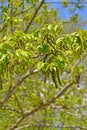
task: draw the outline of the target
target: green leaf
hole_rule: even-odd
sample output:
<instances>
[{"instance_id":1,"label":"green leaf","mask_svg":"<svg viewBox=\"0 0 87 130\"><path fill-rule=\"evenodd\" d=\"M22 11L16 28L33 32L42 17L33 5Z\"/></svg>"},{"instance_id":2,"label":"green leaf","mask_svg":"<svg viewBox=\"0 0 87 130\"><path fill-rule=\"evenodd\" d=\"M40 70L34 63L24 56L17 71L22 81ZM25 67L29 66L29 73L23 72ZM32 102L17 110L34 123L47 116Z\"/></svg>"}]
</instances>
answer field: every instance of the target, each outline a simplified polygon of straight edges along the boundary
<instances>
[{"instance_id":1,"label":"green leaf","mask_svg":"<svg viewBox=\"0 0 87 130\"><path fill-rule=\"evenodd\" d=\"M39 53L49 53L50 51L50 49L48 45L44 44L43 45L39 45L38 48Z\"/></svg>"}]
</instances>

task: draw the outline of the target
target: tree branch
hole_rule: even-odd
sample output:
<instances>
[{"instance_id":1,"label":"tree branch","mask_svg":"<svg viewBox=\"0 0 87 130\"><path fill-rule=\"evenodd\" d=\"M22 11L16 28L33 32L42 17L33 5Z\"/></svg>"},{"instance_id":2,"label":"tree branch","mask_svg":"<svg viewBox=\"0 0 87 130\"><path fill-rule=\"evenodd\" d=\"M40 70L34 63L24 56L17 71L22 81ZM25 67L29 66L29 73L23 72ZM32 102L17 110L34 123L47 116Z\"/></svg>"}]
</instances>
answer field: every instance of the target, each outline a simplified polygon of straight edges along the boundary
<instances>
[{"instance_id":1,"label":"tree branch","mask_svg":"<svg viewBox=\"0 0 87 130\"><path fill-rule=\"evenodd\" d=\"M1 33L7 26L5 24L0 30Z\"/></svg>"},{"instance_id":2,"label":"tree branch","mask_svg":"<svg viewBox=\"0 0 87 130\"><path fill-rule=\"evenodd\" d=\"M44 0L42 0L39 5L34 14L32 18L29 22L24 32L27 33L28 30L35 18L39 10L43 4L44 2Z\"/></svg>"},{"instance_id":3,"label":"tree branch","mask_svg":"<svg viewBox=\"0 0 87 130\"><path fill-rule=\"evenodd\" d=\"M72 82L67 85L58 93L50 100L46 103L42 103L41 105L37 107L33 110L32 111L28 110L30 111L25 111L23 115L23 116L20 117L17 121L9 130L13 130L18 127L19 124L27 117L34 114L35 113L40 110L46 108L44 107L48 107L50 104L55 102L55 100L63 95L64 95L64 94L71 86L75 84L76 83Z\"/></svg>"},{"instance_id":4,"label":"tree branch","mask_svg":"<svg viewBox=\"0 0 87 130\"><path fill-rule=\"evenodd\" d=\"M25 128L36 127L34 128L38 127L42 127L53 128L64 128L75 129L79 128L80 129L87 130L87 127L78 126L68 125L26 125L22 126L14 130L20 130Z\"/></svg>"},{"instance_id":5,"label":"tree branch","mask_svg":"<svg viewBox=\"0 0 87 130\"><path fill-rule=\"evenodd\" d=\"M37 73L38 71L39 70L34 70L30 71L28 70L26 74L22 76L21 80L16 83L15 85L10 87L5 96L0 102L0 107L2 107L7 100L11 97L11 95L16 88L20 85L21 85L22 82L28 77L33 74Z\"/></svg>"}]
</instances>

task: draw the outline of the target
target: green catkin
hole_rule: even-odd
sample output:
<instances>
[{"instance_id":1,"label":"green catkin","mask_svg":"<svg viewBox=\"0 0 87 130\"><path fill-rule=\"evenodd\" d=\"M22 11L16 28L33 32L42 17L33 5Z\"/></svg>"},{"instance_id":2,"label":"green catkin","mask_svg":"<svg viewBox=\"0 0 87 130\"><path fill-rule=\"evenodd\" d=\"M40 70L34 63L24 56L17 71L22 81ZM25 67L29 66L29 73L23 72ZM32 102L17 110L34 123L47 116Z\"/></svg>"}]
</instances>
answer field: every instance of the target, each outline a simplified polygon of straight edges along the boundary
<instances>
[{"instance_id":1,"label":"green catkin","mask_svg":"<svg viewBox=\"0 0 87 130\"><path fill-rule=\"evenodd\" d=\"M52 71L52 79L54 83L56 88L58 88L58 81L57 77L56 72L53 68Z\"/></svg>"},{"instance_id":2,"label":"green catkin","mask_svg":"<svg viewBox=\"0 0 87 130\"><path fill-rule=\"evenodd\" d=\"M56 72L58 81L60 86L62 86L61 79L60 81L59 71L57 67L56 68Z\"/></svg>"},{"instance_id":3,"label":"green catkin","mask_svg":"<svg viewBox=\"0 0 87 130\"><path fill-rule=\"evenodd\" d=\"M0 75L0 89L2 89L2 77Z\"/></svg>"}]
</instances>

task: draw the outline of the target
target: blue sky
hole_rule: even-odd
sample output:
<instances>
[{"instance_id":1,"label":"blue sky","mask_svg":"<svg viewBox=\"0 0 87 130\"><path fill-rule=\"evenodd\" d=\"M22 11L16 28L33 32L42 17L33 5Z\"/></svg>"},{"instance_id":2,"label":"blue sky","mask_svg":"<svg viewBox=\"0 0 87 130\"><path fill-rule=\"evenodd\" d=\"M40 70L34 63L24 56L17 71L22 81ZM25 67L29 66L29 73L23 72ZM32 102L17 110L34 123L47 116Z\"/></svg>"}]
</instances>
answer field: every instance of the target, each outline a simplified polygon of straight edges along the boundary
<instances>
[{"instance_id":1,"label":"blue sky","mask_svg":"<svg viewBox=\"0 0 87 130\"><path fill-rule=\"evenodd\" d=\"M54 2L61 2L61 0L45 0L45 2L49 2L50 3L50 7L54 7L57 11L58 9L60 19L64 20L68 20L71 15L71 13L66 9L61 6L61 4L57 3L56 3L55 4L50 2ZM75 13L79 14L79 19L82 21L87 21L87 2L85 3L84 4L85 7L82 9L81 10L77 9L76 9ZM85 29L87 30L87 24L82 28ZM70 2L75 2L78 0L70 0Z\"/></svg>"}]
</instances>

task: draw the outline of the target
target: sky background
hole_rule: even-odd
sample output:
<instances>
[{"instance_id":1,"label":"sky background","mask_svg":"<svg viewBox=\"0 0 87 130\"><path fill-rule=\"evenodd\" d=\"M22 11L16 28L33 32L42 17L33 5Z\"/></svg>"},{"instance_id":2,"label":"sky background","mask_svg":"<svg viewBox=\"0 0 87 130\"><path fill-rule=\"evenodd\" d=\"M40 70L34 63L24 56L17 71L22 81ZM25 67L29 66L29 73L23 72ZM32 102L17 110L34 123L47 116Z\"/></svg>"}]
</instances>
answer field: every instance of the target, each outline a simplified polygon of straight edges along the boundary
<instances>
[{"instance_id":1,"label":"sky background","mask_svg":"<svg viewBox=\"0 0 87 130\"><path fill-rule=\"evenodd\" d=\"M68 20L71 15L71 13L65 8L62 7L64 6L60 6L62 5L56 2L61 2L61 0L45 0L45 2L49 2L50 3L50 7L52 7L56 9L57 11L58 9L58 13L61 20ZM87 21L87 0L86 1L84 4L85 7L82 9L76 9L75 13L79 14L79 19L82 21ZM87 22L86 25L82 28L85 29L87 30ZM75 2L78 0L68 0L71 2ZM72 6L71 7L72 9Z\"/></svg>"}]
</instances>

